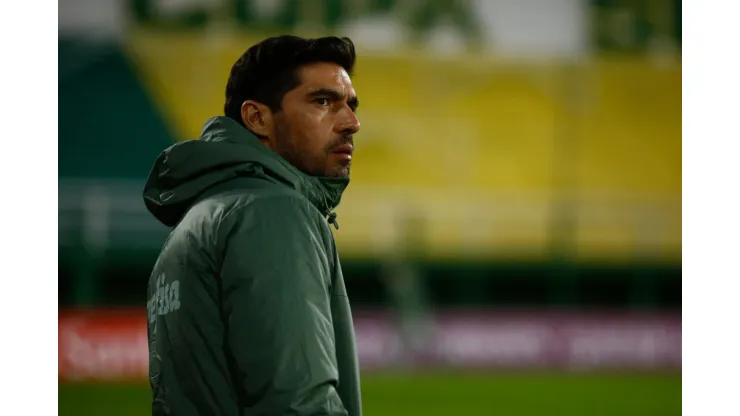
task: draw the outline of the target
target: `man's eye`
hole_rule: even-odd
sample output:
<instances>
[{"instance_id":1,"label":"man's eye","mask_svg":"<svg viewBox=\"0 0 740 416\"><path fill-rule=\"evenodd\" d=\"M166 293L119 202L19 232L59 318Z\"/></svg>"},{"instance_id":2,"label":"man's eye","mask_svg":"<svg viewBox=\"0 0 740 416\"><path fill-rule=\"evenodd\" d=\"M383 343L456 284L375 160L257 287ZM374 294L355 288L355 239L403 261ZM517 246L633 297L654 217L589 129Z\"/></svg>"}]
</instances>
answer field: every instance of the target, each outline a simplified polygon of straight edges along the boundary
<instances>
[{"instance_id":1,"label":"man's eye","mask_svg":"<svg viewBox=\"0 0 740 416\"><path fill-rule=\"evenodd\" d=\"M329 104L329 100L326 98L317 98L313 100L315 101L313 102L319 103L317 104L324 106L322 105L327 105Z\"/></svg>"}]
</instances>

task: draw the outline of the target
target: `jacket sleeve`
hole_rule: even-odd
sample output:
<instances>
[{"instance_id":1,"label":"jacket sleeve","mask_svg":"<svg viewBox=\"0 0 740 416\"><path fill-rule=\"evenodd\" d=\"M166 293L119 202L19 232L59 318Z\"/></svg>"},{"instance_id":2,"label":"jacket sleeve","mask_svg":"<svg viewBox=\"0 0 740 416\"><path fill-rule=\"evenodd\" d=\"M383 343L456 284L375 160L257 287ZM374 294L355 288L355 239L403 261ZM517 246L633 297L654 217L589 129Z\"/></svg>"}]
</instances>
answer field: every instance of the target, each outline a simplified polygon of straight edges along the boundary
<instances>
[{"instance_id":1,"label":"jacket sleeve","mask_svg":"<svg viewBox=\"0 0 740 416\"><path fill-rule=\"evenodd\" d=\"M238 388L246 413L252 415L339 416L347 413L336 390L338 377L330 303L330 271L327 254L322 241L320 218L305 201L291 196L279 196L255 201L231 214L237 216L226 237L222 275L224 313L227 324L227 346L234 361Z\"/></svg>"}]
</instances>

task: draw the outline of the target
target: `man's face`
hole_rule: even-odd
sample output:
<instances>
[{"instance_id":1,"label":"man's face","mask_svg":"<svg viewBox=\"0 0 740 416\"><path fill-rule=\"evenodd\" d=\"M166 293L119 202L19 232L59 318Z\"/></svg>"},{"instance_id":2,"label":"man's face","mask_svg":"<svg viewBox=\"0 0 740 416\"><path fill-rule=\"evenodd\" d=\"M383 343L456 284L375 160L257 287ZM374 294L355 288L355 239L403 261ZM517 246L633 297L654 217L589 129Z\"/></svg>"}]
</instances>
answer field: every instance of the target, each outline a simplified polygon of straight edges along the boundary
<instances>
[{"instance_id":1,"label":"man's face","mask_svg":"<svg viewBox=\"0 0 740 416\"><path fill-rule=\"evenodd\" d=\"M272 149L305 173L315 176L342 177L349 177L354 144L353 135L359 131L360 125L355 113L358 103L357 97L348 74L341 66L330 63L314 63L299 68L297 74L301 84L284 95L281 111L274 114L274 122L268 145Z\"/></svg>"}]
</instances>

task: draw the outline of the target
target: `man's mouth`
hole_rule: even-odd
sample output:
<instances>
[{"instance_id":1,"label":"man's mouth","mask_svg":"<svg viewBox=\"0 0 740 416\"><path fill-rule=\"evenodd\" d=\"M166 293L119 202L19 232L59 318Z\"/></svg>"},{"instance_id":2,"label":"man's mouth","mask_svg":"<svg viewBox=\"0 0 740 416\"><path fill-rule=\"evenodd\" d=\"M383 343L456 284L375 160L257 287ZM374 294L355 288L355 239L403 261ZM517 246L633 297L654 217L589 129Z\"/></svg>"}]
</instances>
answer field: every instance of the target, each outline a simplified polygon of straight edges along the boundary
<instances>
[{"instance_id":1,"label":"man's mouth","mask_svg":"<svg viewBox=\"0 0 740 416\"><path fill-rule=\"evenodd\" d=\"M353 152L354 147L350 144L346 144L336 147L331 153L346 154L350 156L351 156Z\"/></svg>"}]
</instances>

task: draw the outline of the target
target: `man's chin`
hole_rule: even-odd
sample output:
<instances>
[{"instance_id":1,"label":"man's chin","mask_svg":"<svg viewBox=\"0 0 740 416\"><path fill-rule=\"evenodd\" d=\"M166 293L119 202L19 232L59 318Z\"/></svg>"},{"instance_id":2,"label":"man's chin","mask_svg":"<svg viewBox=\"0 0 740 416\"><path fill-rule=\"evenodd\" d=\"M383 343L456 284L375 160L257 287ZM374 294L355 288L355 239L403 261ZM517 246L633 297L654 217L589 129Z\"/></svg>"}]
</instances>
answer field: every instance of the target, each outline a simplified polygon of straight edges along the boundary
<instances>
[{"instance_id":1,"label":"man's chin","mask_svg":"<svg viewBox=\"0 0 740 416\"><path fill-rule=\"evenodd\" d=\"M343 166L337 166L330 169L324 174L325 177L338 178L342 179L349 178L350 174L350 170L351 165L348 164Z\"/></svg>"},{"instance_id":2,"label":"man's chin","mask_svg":"<svg viewBox=\"0 0 740 416\"><path fill-rule=\"evenodd\" d=\"M350 172L349 168L343 168L338 171L336 171L331 174L327 175L328 177L340 179L348 179L350 176Z\"/></svg>"}]
</instances>

